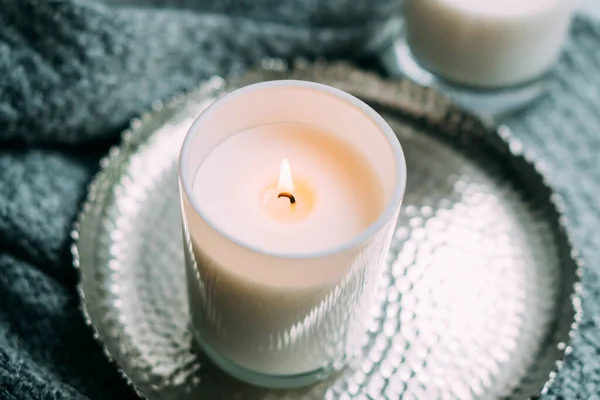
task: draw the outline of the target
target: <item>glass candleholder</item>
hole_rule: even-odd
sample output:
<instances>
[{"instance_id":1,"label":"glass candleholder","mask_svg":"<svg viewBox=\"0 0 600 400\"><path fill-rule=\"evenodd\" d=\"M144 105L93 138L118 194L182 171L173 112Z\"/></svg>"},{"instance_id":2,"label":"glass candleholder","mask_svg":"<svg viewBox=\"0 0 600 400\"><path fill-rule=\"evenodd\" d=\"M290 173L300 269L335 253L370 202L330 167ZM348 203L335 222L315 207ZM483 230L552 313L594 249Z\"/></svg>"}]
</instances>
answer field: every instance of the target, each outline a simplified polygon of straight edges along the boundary
<instances>
[{"instance_id":1,"label":"glass candleholder","mask_svg":"<svg viewBox=\"0 0 600 400\"><path fill-rule=\"evenodd\" d=\"M448 95L464 107L481 115L498 116L508 114L526 106L544 93L552 69L559 57L566 40L576 0L514 0L500 1L460 0L404 0L404 35L383 53L384 66L390 74L406 76L422 85L436 88Z\"/></svg>"},{"instance_id":2,"label":"glass candleholder","mask_svg":"<svg viewBox=\"0 0 600 400\"><path fill-rule=\"evenodd\" d=\"M358 354L373 293L386 258L406 184L406 165L398 139L384 119L363 102L344 92L321 84L299 81L274 81L252 85L230 93L205 110L191 127L183 145L180 158L180 186L188 289L193 331L201 347L214 362L229 374L254 385L277 388L303 386L324 378L343 367L349 359ZM373 216L371 221L352 236L344 236L350 227L349 222L364 214ZM290 174L290 169L301 176L286 184L284 197L270 183ZM352 171L352 187L344 188L347 171ZM289 157L279 170L275 166L282 157ZM343 194L346 189L355 191L355 195ZM366 187L376 181L380 188ZM362 165L361 170L353 170L355 163ZM243 144L233 151L238 141Z\"/></svg>"}]
</instances>

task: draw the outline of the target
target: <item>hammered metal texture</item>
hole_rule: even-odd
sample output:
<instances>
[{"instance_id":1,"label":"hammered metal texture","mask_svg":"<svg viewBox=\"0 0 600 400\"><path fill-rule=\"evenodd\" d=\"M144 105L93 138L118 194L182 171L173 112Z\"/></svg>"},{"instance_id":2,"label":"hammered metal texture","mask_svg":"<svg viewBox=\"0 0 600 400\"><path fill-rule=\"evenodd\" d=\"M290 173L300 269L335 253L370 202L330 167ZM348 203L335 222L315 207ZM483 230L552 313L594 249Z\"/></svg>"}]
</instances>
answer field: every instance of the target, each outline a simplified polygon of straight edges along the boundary
<instances>
[{"instance_id":1,"label":"hammered metal texture","mask_svg":"<svg viewBox=\"0 0 600 400\"><path fill-rule=\"evenodd\" d=\"M273 60L230 86L216 78L188 96L178 96L168 105L156 103L153 112L133 122L121 145L103 161L103 169L92 185L76 231L75 259L81 273L80 295L87 318L122 373L143 396L154 399L464 399L523 398L541 393L559 365L580 316L577 306L578 268L560 212L560 201L547 186L536 165L524 155L520 144L506 129L494 130L457 109L435 92L404 81L385 81L344 64L298 65L290 72L279 62ZM197 114L214 99L234 87L257 81L284 78L313 80L336 86L360 97L380 111L398 134L405 152L409 174L407 191L384 274L362 346L363 357L329 380L304 389L277 391L255 388L236 381L219 371L196 348L190 334L177 185L177 157L185 132Z\"/></svg>"}]
</instances>

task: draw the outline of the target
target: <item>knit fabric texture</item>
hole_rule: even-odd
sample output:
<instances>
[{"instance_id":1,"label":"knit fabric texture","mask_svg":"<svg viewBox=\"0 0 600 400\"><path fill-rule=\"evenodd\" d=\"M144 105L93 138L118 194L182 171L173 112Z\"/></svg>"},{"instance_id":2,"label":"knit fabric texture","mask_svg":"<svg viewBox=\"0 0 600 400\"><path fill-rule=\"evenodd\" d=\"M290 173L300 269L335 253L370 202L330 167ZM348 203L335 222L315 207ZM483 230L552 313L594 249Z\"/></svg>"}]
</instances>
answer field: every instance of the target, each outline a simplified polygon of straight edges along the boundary
<instances>
[{"instance_id":1,"label":"knit fabric texture","mask_svg":"<svg viewBox=\"0 0 600 400\"><path fill-rule=\"evenodd\" d=\"M555 382L550 388L547 398L556 399L600 399L600 170L600 23L580 16L574 23L571 30L571 38L549 84L549 91L531 107L498 122L506 124L523 143L525 149L543 163L551 183L566 203L566 216L573 235L574 243L585 264L582 280L583 288L583 317L578 334L572 339L573 352L566 357L565 363Z\"/></svg>"},{"instance_id":2,"label":"knit fabric texture","mask_svg":"<svg viewBox=\"0 0 600 400\"><path fill-rule=\"evenodd\" d=\"M368 53L391 32L399 0L61 0L0 0L0 399L137 399L104 355L80 313L75 287L77 279L70 253L70 231L89 182L98 167L98 161L118 139L129 119L149 108L153 100L166 99L212 75L236 75L267 56L289 59L296 57L320 57L354 59ZM580 331L573 341L574 350L547 397L553 399L588 399L600 393L600 250L600 204L595 197L600 190L600 27L580 18L574 26L572 38L548 95L527 111L504 120L524 143L548 164L554 184L567 200L569 217L587 265L584 280L584 319Z\"/></svg>"}]
</instances>

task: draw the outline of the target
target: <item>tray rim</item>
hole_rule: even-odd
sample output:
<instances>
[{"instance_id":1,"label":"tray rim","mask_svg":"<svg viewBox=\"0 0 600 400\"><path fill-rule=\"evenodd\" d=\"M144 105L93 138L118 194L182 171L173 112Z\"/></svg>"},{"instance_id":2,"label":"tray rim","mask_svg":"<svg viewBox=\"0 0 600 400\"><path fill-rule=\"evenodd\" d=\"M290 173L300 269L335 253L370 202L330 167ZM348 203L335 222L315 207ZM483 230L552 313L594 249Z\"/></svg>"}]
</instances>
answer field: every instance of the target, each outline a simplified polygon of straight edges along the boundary
<instances>
[{"instance_id":1,"label":"tray rim","mask_svg":"<svg viewBox=\"0 0 600 400\"><path fill-rule=\"evenodd\" d=\"M240 76L233 76L228 79L217 75L212 75L187 91L177 92L166 100L156 100L151 103L151 108L129 121L129 126L120 135L119 144L114 145L99 161L99 169L86 187L86 194L70 232L70 251L72 258L72 263L77 275L76 289L78 296L80 310L87 326L109 362L125 382L141 399L152 400L129 377L108 349L92 320L87 305L83 282L80 253L80 236L81 227L88 218L93 206L97 201L97 192L102 183L108 179L107 172L111 167L119 166L131 157L127 150L136 144L135 140L140 139L140 144L149 141L153 133L138 139L135 134L142 130L145 124L154 121L155 115L166 109L176 111L178 106L184 104L191 98L202 94L224 89L230 85L234 86L243 78L254 73L271 72L292 73L296 70L339 67L357 71L380 82L412 85L435 93L449 105L449 112L459 112L483 124L485 128L496 135L507 147L511 157L525 162L537 176L542 184L550 190L549 205L556 214L557 231L562 234L575 267L573 287L569 296L573 317L568 333L569 341L565 343L561 341L557 345L560 355L554 362L554 367L550 372L541 390L526 399L533 400L547 393L562 369L565 360L573 351L572 340L578 333L583 314L582 299L582 283L584 262L573 240L573 235L569 220L566 216L566 207L562 196L550 181L545 165L533 152L524 150L521 142L507 125L496 125L492 119L488 120L458 107L445 95L434 89L422 86L405 78L391 78L373 74L347 62L340 61L328 63L324 59L313 62L299 58L290 63L278 58L263 58L260 63ZM395 107L401 109L401 104Z\"/></svg>"}]
</instances>

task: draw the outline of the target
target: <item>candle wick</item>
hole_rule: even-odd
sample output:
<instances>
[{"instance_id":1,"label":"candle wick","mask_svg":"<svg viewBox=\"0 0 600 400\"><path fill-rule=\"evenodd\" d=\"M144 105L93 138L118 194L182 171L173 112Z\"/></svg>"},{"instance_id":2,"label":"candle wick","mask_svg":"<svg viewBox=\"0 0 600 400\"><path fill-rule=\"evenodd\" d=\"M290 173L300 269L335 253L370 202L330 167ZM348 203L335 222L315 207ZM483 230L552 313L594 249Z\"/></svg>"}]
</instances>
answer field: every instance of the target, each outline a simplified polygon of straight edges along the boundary
<instances>
[{"instance_id":1,"label":"candle wick","mask_svg":"<svg viewBox=\"0 0 600 400\"><path fill-rule=\"evenodd\" d=\"M281 192L280 194L279 192L278 198L285 197L289 199L290 200L290 204L295 204L296 200L295 197L291 194L287 192Z\"/></svg>"}]
</instances>

